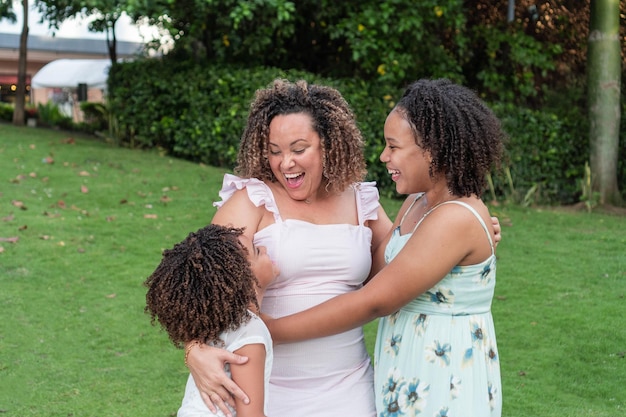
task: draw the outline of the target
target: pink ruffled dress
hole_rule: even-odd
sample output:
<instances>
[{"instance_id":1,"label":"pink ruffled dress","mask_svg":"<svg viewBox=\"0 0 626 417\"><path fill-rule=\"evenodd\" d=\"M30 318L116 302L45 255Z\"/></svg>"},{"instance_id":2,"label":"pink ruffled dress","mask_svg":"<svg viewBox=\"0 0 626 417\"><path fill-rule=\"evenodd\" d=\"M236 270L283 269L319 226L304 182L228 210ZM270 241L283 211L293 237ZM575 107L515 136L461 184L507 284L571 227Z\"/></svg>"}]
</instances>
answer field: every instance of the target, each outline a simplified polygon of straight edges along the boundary
<instances>
[{"instance_id":1,"label":"pink ruffled dress","mask_svg":"<svg viewBox=\"0 0 626 417\"><path fill-rule=\"evenodd\" d=\"M295 219L282 219L270 188L258 179L244 179L226 173L220 193L221 201L213 204L219 207L237 191L245 188L250 199L256 206L263 206L273 214L275 223L257 232L254 237L255 245L266 247L269 255L279 266L281 274L266 291L261 308L262 312L276 318L302 311L336 296L360 288L370 272L372 230L365 225L366 220L376 220L379 205L378 192L373 182L355 184L359 224L337 224L319 225ZM270 377L269 410L268 417L372 417L376 415L373 386L373 370L365 347L363 331L358 328L337 335L300 342L275 346L272 372Z\"/></svg>"}]
</instances>

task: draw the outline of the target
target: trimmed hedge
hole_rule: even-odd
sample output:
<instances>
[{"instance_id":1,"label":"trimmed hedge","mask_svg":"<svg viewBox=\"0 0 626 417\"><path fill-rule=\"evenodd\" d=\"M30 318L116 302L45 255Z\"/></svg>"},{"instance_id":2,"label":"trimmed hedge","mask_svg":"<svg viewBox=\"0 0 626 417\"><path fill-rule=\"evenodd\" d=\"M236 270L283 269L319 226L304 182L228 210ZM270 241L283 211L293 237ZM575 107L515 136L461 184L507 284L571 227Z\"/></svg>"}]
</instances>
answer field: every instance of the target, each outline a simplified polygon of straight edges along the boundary
<instances>
[{"instance_id":1,"label":"trimmed hedge","mask_svg":"<svg viewBox=\"0 0 626 417\"><path fill-rule=\"evenodd\" d=\"M286 78L292 81L300 79L332 86L338 89L352 106L367 144L369 180L377 180L381 189L390 188L391 182L384 167L377 159L384 145L382 130L388 109L400 91L357 80L332 80L301 71L288 71L272 68L247 69L193 65L187 62L146 60L127 63L112 67L109 74L109 109L116 121L116 138L123 145L137 147L160 147L175 156L229 169L234 167L240 139L251 102L257 89L265 87L278 77Z\"/></svg>"},{"instance_id":2,"label":"trimmed hedge","mask_svg":"<svg viewBox=\"0 0 626 417\"><path fill-rule=\"evenodd\" d=\"M231 169L234 165L249 106L256 90L267 86L274 78L300 79L332 86L338 89L352 106L366 141L366 156L369 170L368 179L377 181L381 194L393 197L395 190L384 166L378 158L384 146L383 127L387 115L402 91L386 85L353 79L329 79L301 71L289 71L273 68L241 68L205 65L189 62L177 62L167 58L141 60L112 66L109 75L109 109L113 118L114 135L121 145L135 147L159 147L177 157ZM584 178L585 163L589 160L588 120L573 111L538 111L505 104L493 104L492 108L501 119L510 139L507 145L508 159L505 171L493 176L494 190L498 199L509 199L518 203L569 204L579 202L582 191L578 182ZM622 192L626 193L626 147L621 143L618 179ZM626 132L626 124L622 117L622 132Z\"/></svg>"},{"instance_id":3,"label":"trimmed hedge","mask_svg":"<svg viewBox=\"0 0 626 417\"><path fill-rule=\"evenodd\" d=\"M491 107L501 120L504 128L509 136L507 146L507 161L505 165L510 170L510 179L502 173L494 178L500 195L507 195L517 202L530 203L550 203L571 204L579 202L581 191L579 181L583 179L585 164L589 159L588 123L586 118L565 118L549 111L538 111L507 105L495 104ZM511 180L515 196L511 195Z\"/></svg>"}]
</instances>

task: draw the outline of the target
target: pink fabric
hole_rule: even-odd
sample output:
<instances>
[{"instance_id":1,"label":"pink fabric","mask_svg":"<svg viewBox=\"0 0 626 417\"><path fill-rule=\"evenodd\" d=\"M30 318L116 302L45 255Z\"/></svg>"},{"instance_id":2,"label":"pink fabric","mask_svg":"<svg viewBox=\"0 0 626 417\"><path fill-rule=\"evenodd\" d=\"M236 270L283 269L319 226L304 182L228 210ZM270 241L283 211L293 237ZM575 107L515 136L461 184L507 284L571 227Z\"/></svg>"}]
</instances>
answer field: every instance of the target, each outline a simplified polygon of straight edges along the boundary
<instances>
[{"instance_id":1,"label":"pink fabric","mask_svg":"<svg viewBox=\"0 0 626 417\"><path fill-rule=\"evenodd\" d=\"M270 316L279 317L301 311L333 297L359 288L367 277L371 266L371 230L365 226L365 221L377 219L378 193L374 183L355 184L359 221L359 225L343 224L318 225L295 219L282 219L269 187L257 179L244 179L226 174L220 196L224 201L213 204L219 207L238 190L245 188L251 201L258 206L263 206L274 215L275 223L255 233L254 244L266 247L270 256L280 266L281 274L267 290L262 305L262 311ZM372 367L365 347L362 329L358 328L338 335L302 342L275 346L272 373L270 380L270 403L268 417L310 417L314 416L333 417L375 417Z\"/></svg>"}]
</instances>

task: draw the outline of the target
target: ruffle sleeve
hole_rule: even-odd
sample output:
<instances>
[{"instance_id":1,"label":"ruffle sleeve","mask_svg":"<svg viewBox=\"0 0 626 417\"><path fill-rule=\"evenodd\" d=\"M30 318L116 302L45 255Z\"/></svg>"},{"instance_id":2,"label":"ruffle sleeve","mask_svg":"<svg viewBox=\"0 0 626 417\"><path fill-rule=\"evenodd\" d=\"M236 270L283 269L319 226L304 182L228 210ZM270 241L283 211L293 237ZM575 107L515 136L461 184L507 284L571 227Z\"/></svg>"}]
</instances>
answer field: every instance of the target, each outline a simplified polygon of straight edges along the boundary
<instances>
[{"instance_id":1,"label":"ruffle sleeve","mask_svg":"<svg viewBox=\"0 0 626 417\"><path fill-rule=\"evenodd\" d=\"M273 195L270 189L265 183L258 179L254 178L241 178L235 175L225 173L222 186L219 195L222 201L214 201L213 206L220 208L227 200L233 196L236 191L246 189L249 199L255 206L259 207L264 205L266 209L274 215L275 221L279 222L280 216Z\"/></svg>"},{"instance_id":2,"label":"ruffle sleeve","mask_svg":"<svg viewBox=\"0 0 626 417\"><path fill-rule=\"evenodd\" d=\"M355 185L358 194L360 222L363 223L368 220L378 220L378 208L380 207L379 192L375 182L362 182Z\"/></svg>"}]
</instances>

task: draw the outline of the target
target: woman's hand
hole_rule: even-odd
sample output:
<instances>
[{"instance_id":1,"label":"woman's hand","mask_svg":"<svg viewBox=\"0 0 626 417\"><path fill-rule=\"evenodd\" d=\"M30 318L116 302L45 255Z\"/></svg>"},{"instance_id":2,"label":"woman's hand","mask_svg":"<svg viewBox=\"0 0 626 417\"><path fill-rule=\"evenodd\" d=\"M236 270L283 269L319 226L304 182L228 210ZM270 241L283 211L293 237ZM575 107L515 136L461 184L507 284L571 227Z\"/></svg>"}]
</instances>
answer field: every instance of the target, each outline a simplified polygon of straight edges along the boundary
<instances>
[{"instance_id":1,"label":"woman's hand","mask_svg":"<svg viewBox=\"0 0 626 417\"><path fill-rule=\"evenodd\" d=\"M228 417L232 417L232 414L225 403L229 404L234 408L235 406L234 397L238 398L246 404L249 403L249 399L245 393L230 379L224 370L225 363L238 364L243 364L247 362L248 358L244 356L237 355L226 350L210 346L196 342L191 342L186 345L186 364L203 399L209 409L214 413L219 409Z\"/></svg>"}]
</instances>

